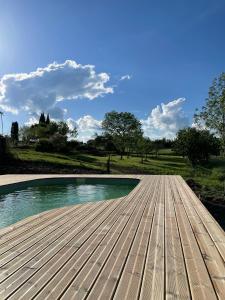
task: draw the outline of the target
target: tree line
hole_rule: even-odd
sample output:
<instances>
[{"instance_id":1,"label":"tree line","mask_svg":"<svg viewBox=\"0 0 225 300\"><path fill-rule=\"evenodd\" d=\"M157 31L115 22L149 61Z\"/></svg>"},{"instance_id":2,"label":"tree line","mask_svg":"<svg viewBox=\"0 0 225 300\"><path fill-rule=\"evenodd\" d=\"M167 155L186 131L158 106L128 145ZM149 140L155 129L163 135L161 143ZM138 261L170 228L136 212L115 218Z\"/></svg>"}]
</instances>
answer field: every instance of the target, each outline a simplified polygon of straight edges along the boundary
<instances>
[{"instance_id":1,"label":"tree line","mask_svg":"<svg viewBox=\"0 0 225 300\"><path fill-rule=\"evenodd\" d=\"M139 155L143 164L150 153L157 156L161 148L171 148L177 153L185 157L194 165L208 161L210 155L216 155L220 154L225 155L225 73L222 73L219 77L214 80L212 85L209 90L209 95L204 106L194 114L195 126L186 128L179 130L175 139L171 140L164 139L154 140L144 136L141 123L131 112L119 112L113 111L106 113L102 125L102 134L97 136L85 143L76 141L77 133L77 129L70 130L66 122L62 121L58 122L51 120L49 114L46 117L44 113L41 113L38 123L30 126L24 126L20 128L17 122L13 122L11 128L11 138L10 140L13 145L17 145L19 141L26 144L34 144L36 151L55 152L67 152L72 150L83 151L103 152L108 153L110 161L110 155L114 153L119 154L122 160L124 156Z\"/></svg>"}]
</instances>

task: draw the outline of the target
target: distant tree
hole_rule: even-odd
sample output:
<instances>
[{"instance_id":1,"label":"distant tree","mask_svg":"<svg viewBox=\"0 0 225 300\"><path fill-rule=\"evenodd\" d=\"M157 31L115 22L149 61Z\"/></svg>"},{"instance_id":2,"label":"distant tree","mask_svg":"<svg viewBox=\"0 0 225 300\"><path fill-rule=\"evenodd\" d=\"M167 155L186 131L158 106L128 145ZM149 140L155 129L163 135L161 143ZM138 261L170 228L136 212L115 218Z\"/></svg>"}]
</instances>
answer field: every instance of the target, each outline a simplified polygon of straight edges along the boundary
<instances>
[{"instance_id":1,"label":"distant tree","mask_svg":"<svg viewBox=\"0 0 225 300\"><path fill-rule=\"evenodd\" d=\"M140 154L141 158L141 163L144 163L144 157L146 150L146 142L144 137L142 136L140 136L137 141L136 148L137 152Z\"/></svg>"},{"instance_id":2,"label":"distant tree","mask_svg":"<svg viewBox=\"0 0 225 300\"><path fill-rule=\"evenodd\" d=\"M137 152L140 154L141 158L141 163L144 163L144 161L147 161L148 155L153 149L153 145L152 141L148 138L146 137L140 136L137 141L136 148Z\"/></svg>"},{"instance_id":3,"label":"distant tree","mask_svg":"<svg viewBox=\"0 0 225 300\"><path fill-rule=\"evenodd\" d=\"M1 125L2 133L2 137L4 132L3 127L3 117L4 113L1 111L0 111Z\"/></svg>"},{"instance_id":4,"label":"distant tree","mask_svg":"<svg viewBox=\"0 0 225 300\"><path fill-rule=\"evenodd\" d=\"M48 123L47 130L47 136L49 137L53 135L58 132L58 127L59 127L57 122L53 121L51 121L49 125Z\"/></svg>"},{"instance_id":5,"label":"distant tree","mask_svg":"<svg viewBox=\"0 0 225 300\"><path fill-rule=\"evenodd\" d=\"M41 113L39 120L39 124L42 125L46 124L45 114L43 113Z\"/></svg>"},{"instance_id":6,"label":"distant tree","mask_svg":"<svg viewBox=\"0 0 225 300\"><path fill-rule=\"evenodd\" d=\"M119 150L121 155L121 160L131 142L133 142L138 139L138 137L142 136L141 124L139 120L132 114L128 112L121 112L111 111L113 112L106 113L103 122L102 121L103 134L111 136L114 144L118 150Z\"/></svg>"},{"instance_id":7,"label":"distant tree","mask_svg":"<svg viewBox=\"0 0 225 300\"><path fill-rule=\"evenodd\" d=\"M151 138L145 137L145 159L147 162L148 156L153 150L153 142L149 139Z\"/></svg>"},{"instance_id":8,"label":"distant tree","mask_svg":"<svg viewBox=\"0 0 225 300\"><path fill-rule=\"evenodd\" d=\"M20 134L21 138L24 142L28 144L31 142L36 144L36 151L53 152L63 152L72 150L72 144L67 142L69 138L70 142L72 139L76 138L77 134L77 129L75 126L72 130L68 127L67 123L62 121L58 122L50 121L49 118L50 124L43 123L43 114L42 114L40 123L31 125L30 127L24 125L20 130Z\"/></svg>"},{"instance_id":9,"label":"distant tree","mask_svg":"<svg viewBox=\"0 0 225 300\"><path fill-rule=\"evenodd\" d=\"M86 142L88 148L94 153L103 153L108 155L106 165L107 173L110 173L111 171L111 155L116 152L117 152L117 150L110 135L102 135L104 134L98 135L96 134L94 138Z\"/></svg>"},{"instance_id":10,"label":"distant tree","mask_svg":"<svg viewBox=\"0 0 225 300\"><path fill-rule=\"evenodd\" d=\"M207 162L211 154L212 155L219 155L220 144L218 138L217 138L207 130L201 130L194 128L187 128L179 131L176 138L174 145L174 150L179 154L183 156L188 158L192 165L195 165L203 162Z\"/></svg>"},{"instance_id":11,"label":"distant tree","mask_svg":"<svg viewBox=\"0 0 225 300\"><path fill-rule=\"evenodd\" d=\"M11 139L14 144L17 144L19 139L19 127L18 122L12 122L11 129Z\"/></svg>"},{"instance_id":12,"label":"distant tree","mask_svg":"<svg viewBox=\"0 0 225 300\"><path fill-rule=\"evenodd\" d=\"M30 127L28 126L23 126L19 128L19 133L20 141L21 139L24 143L28 144L31 138L32 138L30 134Z\"/></svg>"},{"instance_id":13,"label":"distant tree","mask_svg":"<svg viewBox=\"0 0 225 300\"><path fill-rule=\"evenodd\" d=\"M221 140L221 144L223 155L225 155L225 73L223 73L217 78L215 78L209 90L208 98L206 100L206 104L202 108L201 112L196 111L195 117L195 121L200 127L202 126L214 132L219 136Z\"/></svg>"},{"instance_id":14,"label":"distant tree","mask_svg":"<svg viewBox=\"0 0 225 300\"><path fill-rule=\"evenodd\" d=\"M50 118L49 114L47 114L46 123L47 125L50 124Z\"/></svg>"},{"instance_id":15,"label":"distant tree","mask_svg":"<svg viewBox=\"0 0 225 300\"><path fill-rule=\"evenodd\" d=\"M63 136L67 135L67 133L68 135L70 131L68 126L67 123L66 123L62 121L61 121L57 123L58 127L58 128L57 132Z\"/></svg>"},{"instance_id":16,"label":"distant tree","mask_svg":"<svg viewBox=\"0 0 225 300\"><path fill-rule=\"evenodd\" d=\"M173 140L168 139L164 138L161 139L161 144L163 148L167 148L167 149L172 147L173 145Z\"/></svg>"},{"instance_id":17,"label":"distant tree","mask_svg":"<svg viewBox=\"0 0 225 300\"><path fill-rule=\"evenodd\" d=\"M111 136L107 135L98 135L96 134L94 138L88 141L87 142L88 145L101 151L101 150L104 151L115 152L117 150L114 144Z\"/></svg>"},{"instance_id":18,"label":"distant tree","mask_svg":"<svg viewBox=\"0 0 225 300\"><path fill-rule=\"evenodd\" d=\"M50 121L50 123L49 124L45 124L45 126L44 127L42 123L38 124L34 124L29 127L27 126L21 128L20 133L22 139L27 141L30 139L38 140L39 139L45 139L50 138L56 134L59 134L68 138L76 138L77 134L77 128L75 127L71 130L66 123L62 121L58 122Z\"/></svg>"},{"instance_id":19,"label":"distant tree","mask_svg":"<svg viewBox=\"0 0 225 300\"><path fill-rule=\"evenodd\" d=\"M162 150L164 147L164 140L162 139L157 139L153 141L152 142L152 146L154 153L155 151L155 156L157 157L161 148Z\"/></svg>"}]
</instances>

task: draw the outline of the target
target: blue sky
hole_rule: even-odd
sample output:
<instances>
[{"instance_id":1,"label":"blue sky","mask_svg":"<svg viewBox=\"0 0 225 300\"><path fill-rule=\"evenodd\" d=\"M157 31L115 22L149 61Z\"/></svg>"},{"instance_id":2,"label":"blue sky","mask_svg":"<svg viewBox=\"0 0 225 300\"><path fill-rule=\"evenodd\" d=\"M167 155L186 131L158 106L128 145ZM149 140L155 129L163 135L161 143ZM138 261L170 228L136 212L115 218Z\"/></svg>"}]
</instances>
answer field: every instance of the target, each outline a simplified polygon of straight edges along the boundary
<instances>
[{"instance_id":1,"label":"blue sky","mask_svg":"<svg viewBox=\"0 0 225 300\"><path fill-rule=\"evenodd\" d=\"M225 71L225 4L224 0L170 1L139 1L61 0L36 1L32 0L0 0L0 78L8 75L34 72L41 67L48 75L47 66L55 62L57 70L66 69L64 74L68 74L66 60L75 61L80 66L69 79L65 76L66 91L62 100L50 108L48 104L41 106L54 115L56 106L62 113L57 115L80 127L83 136L87 136L97 129L106 112L112 110L133 112L143 123L146 135L155 136L172 136L177 129L191 122L192 116L196 107L201 107L207 95L208 89L214 77ZM3 87L0 86L0 104L5 112L4 120L7 131L12 121L18 120L20 124L34 119L41 108L33 103L28 109L25 103L30 92L34 97L32 101L53 101L48 98L42 98L40 81L31 81L29 76L29 90L23 96L24 86L15 91L15 81L28 79L14 76L12 80L3 80L8 92L3 95ZM88 65L93 65L94 81L103 84L97 93L90 90L91 98L84 90L76 97L80 82L76 80L77 72ZM51 79L43 76L44 94L52 93L52 89L62 92L63 87L58 80L53 85L54 75ZM16 116L8 107L15 108L18 103L18 109ZM97 77L102 73L108 76L107 80ZM90 72L85 76L85 82L90 79ZM131 77L120 80L125 74ZM75 90L68 87L70 81ZM157 108L163 102L166 106Z\"/></svg>"}]
</instances>

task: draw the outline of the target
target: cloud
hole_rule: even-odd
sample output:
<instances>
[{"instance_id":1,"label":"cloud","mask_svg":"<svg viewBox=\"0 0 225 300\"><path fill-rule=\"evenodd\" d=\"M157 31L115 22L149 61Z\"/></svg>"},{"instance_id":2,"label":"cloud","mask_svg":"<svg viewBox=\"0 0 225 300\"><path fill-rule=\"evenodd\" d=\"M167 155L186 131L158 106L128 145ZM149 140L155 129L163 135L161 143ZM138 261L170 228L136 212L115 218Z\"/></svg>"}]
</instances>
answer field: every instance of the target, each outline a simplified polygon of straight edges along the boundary
<instances>
[{"instance_id":1,"label":"cloud","mask_svg":"<svg viewBox=\"0 0 225 300\"><path fill-rule=\"evenodd\" d=\"M148 118L144 120L141 120L142 125L144 133L144 135L148 136L154 139L165 137L166 138L174 138L178 130L183 128L189 125L188 119L185 115L183 109L183 105L186 99L182 98L178 98L178 99L171 101L166 104L162 103L161 105L158 105L154 108L152 110Z\"/></svg>"},{"instance_id":2,"label":"cloud","mask_svg":"<svg viewBox=\"0 0 225 300\"><path fill-rule=\"evenodd\" d=\"M29 126L30 128L31 125L38 124L39 121L38 118L37 118L33 116L29 118L27 122L24 123L25 126Z\"/></svg>"},{"instance_id":3,"label":"cloud","mask_svg":"<svg viewBox=\"0 0 225 300\"><path fill-rule=\"evenodd\" d=\"M67 60L61 64L55 62L43 68L39 68L35 71L28 73L5 74L0 80L0 108L11 113L16 114L22 111L25 111L35 117L38 114L43 111L50 114L52 118L58 119L62 119L65 113L63 109L57 107L57 102L66 100L87 99L92 100L110 93L113 93L113 87L106 86L110 78L107 73L96 73L94 65L81 65L72 60Z\"/></svg>"},{"instance_id":4,"label":"cloud","mask_svg":"<svg viewBox=\"0 0 225 300\"><path fill-rule=\"evenodd\" d=\"M120 81L126 80L130 80L132 77L132 76L128 74L126 75L121 76Z\"/></svg>"},{"instance_id":5,"label":"cloud","mask_svg":"<svg viewBox=\"0 0 225 300\"><path fill-rule=\"evenodd\" d=\"M78 132L78 140L85 142L90 139L93 138L96 133L101 133L101 125L102 121L97 120L93 118L93 117L89 115L85 115L77 120L70 118L67 119L67 123L69 127L71 130L75 127L77 128Z\"/></svg>"}]
</instances>

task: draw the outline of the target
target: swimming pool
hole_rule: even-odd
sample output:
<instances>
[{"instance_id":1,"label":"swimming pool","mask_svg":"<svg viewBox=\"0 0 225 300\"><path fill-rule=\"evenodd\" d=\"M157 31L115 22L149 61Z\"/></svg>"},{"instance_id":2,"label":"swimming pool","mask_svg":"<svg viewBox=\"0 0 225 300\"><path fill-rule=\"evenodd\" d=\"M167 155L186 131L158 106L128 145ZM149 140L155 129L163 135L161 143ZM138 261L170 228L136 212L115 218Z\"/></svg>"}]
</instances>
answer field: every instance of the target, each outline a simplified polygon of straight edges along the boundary
<instances>
[{"instance_id":1,"label":"swimming pool","mask_svg":"<svg viewBox=\"0 0 225 300\"><path fill-rule=\"evenodd\" d=\"M100 178L55 178L53 179L39 179L0 187L0 228L8 226L29 216L37 214L44 211L69 205L112 199L122 197L126 195L137 185L139 181L135 179L116 179L112 178L108 179Z\"/></svg>"}]
</instances>

